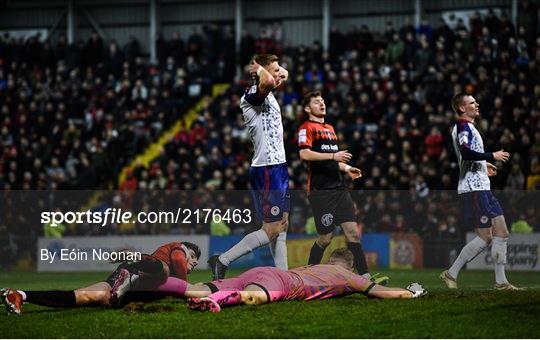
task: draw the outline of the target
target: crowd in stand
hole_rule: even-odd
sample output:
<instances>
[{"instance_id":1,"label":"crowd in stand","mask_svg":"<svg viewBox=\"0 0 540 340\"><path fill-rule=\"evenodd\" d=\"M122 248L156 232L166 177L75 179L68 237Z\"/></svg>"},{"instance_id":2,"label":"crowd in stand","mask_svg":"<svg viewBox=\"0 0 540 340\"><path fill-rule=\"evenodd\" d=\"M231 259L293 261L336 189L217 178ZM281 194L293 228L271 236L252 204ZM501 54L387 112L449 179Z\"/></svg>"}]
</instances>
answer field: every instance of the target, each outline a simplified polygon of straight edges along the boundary
<instances>
[{"instance_id":1,"label":"crowd in stand","mask_svg":"<svg viewBox=\"0 0 540 340\"><path fill-rule=\"evenodd\" d=\"M524 189L538 189L540 179L540 42L534 21L521 18L516 28L504 14L499 17L490 11L485 17L475 13L467 25L459 19L452 28L442 20L436 28L424 21L418 28L408 23L397 29L390 21L383 32L372 32L364 25L351 27L346 33L332 26L329 51L325 53L319 41L307 46L292 46L284 42L286 34L277 23L269 26L256 38L247 33L242 34L241 55L234 55L234 39L230 28L211 25L195 31L184 41L177 33L169 40L158 36L158 65L145 62L135 38L123 50L113 40L107 48L95 33L86 44L68 46L62 37L55 48L37 38L26 41L4 38L0 42L0 189L95 188L115 182L121 168L182 114L197 95L190 97L190 85L201 85L203 95L212 83L228 80L233 86L215 101L207 101L193 125L182 129L148 168L137 167L130 172L120 189L176 189L209 192L216 190L246 190L252 147L239 107L239 99L250 82L247 76L233 81L236 57L244 66L255 53L276 53L291 76L287 85L275 92L282 109L291 189L301 192L308 181L305 166L299 158L296 143L296 130L304 118L299 102L307 90L321 90L327 105L327 121L335 126L342 148L354 154L351 163L364 171L363 178L349 185L355 190L360 225L367 231L417 231L427 238L460 238L455 201L458 168L449 136L455 117L449 104L452 95L458 91L473 93L480 105L482 116L477 125L483 136L487 151L504 149L513 155L509 164L497 164L500 174L491 181L493 189L513 190L517 194L501 197L509 222L524 219L538 230L540 221L534 207L534 192L518 192ZM174 229L182 233L209 233L209 225L173 226L162 229L138 225L121 233L167 233ZM305 232L310 210L300 197L293 202L290 232ZM250 202L240 198L236 205L245 207ZM231 224L232 232L245 231L246 226L239 228Z\"/></svg>"},{"instance_id":2,"label":"crowd in stand","mask_svg":"<svg viewBox=\"0 0 540 340\"><path fill-rule=\"evenodd\" d=\"M149 63L136 37L131 37L124 47L113 40L106 43L94 32L85 43L82 39L70 45L62 34L57 40L44 39L39 33L28 38L15 38L6 33L0 36L0 194L0 232L3 236L0 254L7 259L35 248L36 237L47 233L47 226L36 225L41 211L77 211L93 197L91 192L78 191L76 195L69 194L61 199L53 195L44 195L27 190L96 189L115 188L122 168L162 134L165 129L180 118L199 98L210 93L212 84L231 76L235 60L229 55L234 49L222 44L230 39L230 30L221 30L211 25L201 30L194 30L185 43L176 35L169 41L158 40L159 63ZM67 228L55 228L55 234L96 234L121 231L84 226L80 228L72 225ZM214 49L224 50L225 54L213 55ZM25 190L26 196L13 190ZM148 228L139 232L157 232Z\"/></svg>"},{"instance_id":3,"label":"crowd in stand","mask_svg":"<svg viewBox=\"0 0 540 340\"><path fill-rule=\"evenodd\" d=\"M84 44L83 40L69 46L64 36L59 37L55 47L48 40L42 41L40 34L29 38L13 38L6 34L0 38L0 189L88 189L105 188L116 181L120 169L182 115L194 100L209 92L214 80L221 80L234 62L234 58L223 64L210 58L212 49L225 47L211 41L221 41L221 37L209 38L217 30L208 28L203 35L195 30L185 46L175 35L171 41L158 43L160 64L151 64L142 56L139 42L133 36L123 49L113 40L107 46L96 32ZM218 64L222 67L207 67Z\"/></svg>"},{"instance_id":4,"label":"crowd in stand","mask_svg":"<svg viewBox=\"0 0 540 340\"><path fill-rule=\"evenodd\" d=\"M452 95L458 91L472 92L480 104L482 116L477 125L484 136L486 150L505 149L513 155L510 164L497 164L500 174L492 180L492 189L519 190L538 188L540 148L540 40L524 26L514 27L505 14L499 18L491 11L483 18L478 14L472 16L469 30L461 20L452 28L442 22L434 29L425 21L418 29L409 24L397 29L389 22L384 32L374 33L367 26L353 27L345 34L332 27L330 50L325 54L317 41L311 46L290 47L273 40L281 52L281 62L290 72L290 79L286 87L277 93L284 117L285 137L292 189L303 190L307 181L305 168L298 156L295 133L304 118L299 104L302 94L312 89L322 90L327 105L328 121L335 126L342 149L348 149L353 155L352 163L364 171L364 178L356 183L360 221L368 231L417 231L429 238L461 238L454 190L457 186L458 167L449 135L456 118L449 104ZM198 120L189 130L182 131L165 147L162 155L147 169L137 168L132 179L145 187L187 189L206 187L228 190L246 190L247 174L252 151L250 140L242 121L239 100L249 82L238 80L225 94L202 110ZM538 229L540 222L534 212L531 192L515 196L501 197L509 223L523 218ZM260 48L266 44L244 43L252 48L246 56L267 51ZM302 217L290 225L293 232L304 232ZM390 194L377 195L378 190L401 190L395 197ZM300 203L299 213L309 216L309 209ZM260 37L268 41L268 33L262 33ZM244 42L254 39L244 36ZM437 190L449 190L448 195Z\"/></svg>"}]
</instances>

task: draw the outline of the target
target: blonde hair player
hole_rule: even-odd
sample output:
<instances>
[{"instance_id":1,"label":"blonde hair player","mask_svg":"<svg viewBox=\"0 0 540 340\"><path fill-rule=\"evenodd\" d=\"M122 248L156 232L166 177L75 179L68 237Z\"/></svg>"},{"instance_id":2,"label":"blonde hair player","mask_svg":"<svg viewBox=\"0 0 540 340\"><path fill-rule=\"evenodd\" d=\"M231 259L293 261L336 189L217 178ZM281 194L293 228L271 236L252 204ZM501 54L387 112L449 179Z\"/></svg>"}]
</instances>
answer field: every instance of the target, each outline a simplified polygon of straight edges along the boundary
<instances>
[{"instance_id":1,"label":"blonde hair player","mask_svg":"<svg viewBox=\"0 0 540 340\"><path fill-rule=\"evenodd\" d=\"M359 293L372 297L386 299L398 298L405 299L413 299L423 297L427 292L420 283L412 283L405 289L394 287L385 287L375 283L353 272L353 254L345 248L338 248L331 254L327 264L299 267L288 271L272 267L257 267L247 271L234 278L192 285L183 280L175 278L170 278L159 289L163 294L188 298L188 307L193 310L219 312L224 307L242 304L256 305L289 300L319 300Z\"/></svg>"},{"instance_id":2,"label":"blonde hair player","mask_svg":"<svg viewBox=\"0 0 540 340\"><path fill-rule=\"evenodd\" d=\"M459 255L450 268L441 273L440 277L450 289L458 289L457 281L459 272L464 265L473 259L491 244L491 255L493 259L496 282L494 288L498 290L517 290L517 288L508 282L505 273L505 267L507 256L507 242L509 234L501 206L490 190L490 183L489 176L497 175L497 167L490 162L495 161L508 162L510 154L502 150L494 152L484 152L484 146L482 138L474 124L476 118L480 115L479 106L474 97L465 93L458 93L452 99L451 105L458 117L457 124L453 127L452 134L453 143L460 169L458 187L458 194L463 222L474 228L477 236L463 247Z\"/></svg>"}]
</instances>

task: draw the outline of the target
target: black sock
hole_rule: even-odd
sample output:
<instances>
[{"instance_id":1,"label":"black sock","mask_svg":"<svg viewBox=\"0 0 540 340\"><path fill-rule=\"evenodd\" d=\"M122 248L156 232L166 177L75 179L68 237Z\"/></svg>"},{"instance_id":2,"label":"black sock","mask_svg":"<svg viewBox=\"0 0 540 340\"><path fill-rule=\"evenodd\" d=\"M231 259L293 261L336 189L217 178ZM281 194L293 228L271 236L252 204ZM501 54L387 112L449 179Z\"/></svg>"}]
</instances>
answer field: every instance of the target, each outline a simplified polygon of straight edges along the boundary
<instances>
[{"instance_id":1,"label":"black sock","mask_svg":"<svg viewBox=\"0 0 540 340\"><path fill-rule=\"evenodd\" d=\"M309 265L313 265L320 264L321 261L324 254L325 248L323 248L315 241L311 249L309 258L308 263Z\"/></svg>"},{"instance_id":2,"label":"black sock","mask_svg":"<svg viewBox=\"0 0 540 340\"><path fill-rule=\"evenodd\" d=\"M24 291L26 295L26 302L44 306L53 307L72 307L76 306L76 299L74 291L57 291Z\"/></svg>"},{"instance_id":3,"label":"black sock","mask_svg":"<svg viewBox=\"0 0 540 340\"><path fill-rule=\"evenodd\" d=\"M364 252L361 243L357 242L347 242L347 248L353 253L354 259L354 266L358 274L361 275L368 273L368 270Z\"/></svg>"},{"instance_id":4,"label":"black sock","mask_svg":"<svg viewBox=\"0 0 540 340\"><path fill-rule=\"evenodd\" d=\"M120 307L122 307L132 302L149 302L158 300L167 297L167 293L156 291L128 291L122 300Z\"/></svg>"},{"instance_id":5,"label":"black sock","mask_svg":"<svg viewBox=\"0 0 540 340\"><path fill-rule=\"evenodd\" d=\"M163 270L163 264L160 260L152 258L147 258L142 260L131 265L138 273L138 271L143 272L149 274L160 274Z\"/></svg>"}]
</instances>

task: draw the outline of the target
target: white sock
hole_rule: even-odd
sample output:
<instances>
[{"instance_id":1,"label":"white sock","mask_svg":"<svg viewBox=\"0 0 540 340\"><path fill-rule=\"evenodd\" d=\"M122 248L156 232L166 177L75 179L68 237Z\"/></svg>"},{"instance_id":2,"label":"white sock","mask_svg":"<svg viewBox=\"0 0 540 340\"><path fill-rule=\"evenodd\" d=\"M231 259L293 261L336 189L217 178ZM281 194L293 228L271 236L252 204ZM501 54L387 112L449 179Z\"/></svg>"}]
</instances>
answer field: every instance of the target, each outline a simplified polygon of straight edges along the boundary
<instances>
[{"instance_id":1,"label":"white sock","mask_svg":"<svg viewBox=\"0 0 540 340\"><path fill-rule=\"evenodd\" d=\"M275 267L284 270L288 270L288 262L287 255L286 238L287 234L284 230L284 232L280 232L277 238L270 242L269 247L274 260Z\"/></svg>"},{"instance_id":2,"label":"white sock","mask_svg":"<svg viewBox=\"0 0 540 340\"><path fill-rule=\"evenodd\" d=\"M508 283L505 273L506 256L507 248L507 238L505 238L494 236L493 241L491 252L492 257L494 265L495 277L497 284L501 284ZM502 257L499 259L498 257Z\"/></svg>"},{"instance_id":3,"label":"white sock","mask_svg":"<svg viewBox=\"0 0 540 340\"><path fill-rule=\"evenodd\" d=\"M487 243L479 237L477 236L467 244L463 248L460 253L458 257L454 262L448 272L454 279L457 279L460 271L465 264L470 261L480 253L487 247Z\"/></svg>"},{"instance_id":4,"label":"white sock","mask_svg":"<svg viewBox=\"0 0 540 340\"><path fill-rule=\"evenodd\" d=\"M17 292L19 292L22 296L23 301L26 301L27 297L25 292L21 290L17 290Z\"/></svg>"},{"instance_id":5,"label":"white sock","mask_svg":"<svg viewBox=\"0 0 540 340\"><path fill-rule=\"evenodd\" d=\"M259 247L269 243L270 241L265 231L260 229L247 235L238 243L226 252L219 256L219 261L227 266L232 262L244 255L254 250Z\"/></svg>"}]
</instances>

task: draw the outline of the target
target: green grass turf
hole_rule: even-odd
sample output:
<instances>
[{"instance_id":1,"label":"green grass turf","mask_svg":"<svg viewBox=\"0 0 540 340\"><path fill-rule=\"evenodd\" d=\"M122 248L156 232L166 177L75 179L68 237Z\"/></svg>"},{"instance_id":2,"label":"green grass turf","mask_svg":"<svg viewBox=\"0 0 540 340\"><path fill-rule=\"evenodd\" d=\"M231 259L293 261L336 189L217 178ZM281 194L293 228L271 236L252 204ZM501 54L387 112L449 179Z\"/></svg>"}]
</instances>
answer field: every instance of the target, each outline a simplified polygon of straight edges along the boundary
<instances>
[{"instance_id":1,"label":"green grass turf","mask_svg":"<svg viewBox=\"0 0 540 340\"><path fill-rule=\"evenodd\" d=\"M329 300L308 302L296 301L283 302L259 306L243 306L228 308L217 314L194 312L186 309L184 300L168 299L145 304L135 312L127 309L113 310L102 307L91 307L61 310L26 304L23 314L19 316L0 314L0 338L232 338L472 338L537 338L540 334L538 330L540 310L540 273L526 272L512 272L507 275L512 283L530 289L516 292L496 292L492 290L493 272L465 271L460 275L461 291L447 291L438 277L440 270L416 270L412 271L382 271L391 277L391 285L403 287L414 280L423 283L429 291L428 297L418 300L376 300L357 295ZM102 280L107 273L0 273L0 285L21 289L71 289ZM189 278L191 282L207 281L210 276L209 271L198 271Z\"/></svg>"}]
</instances>

